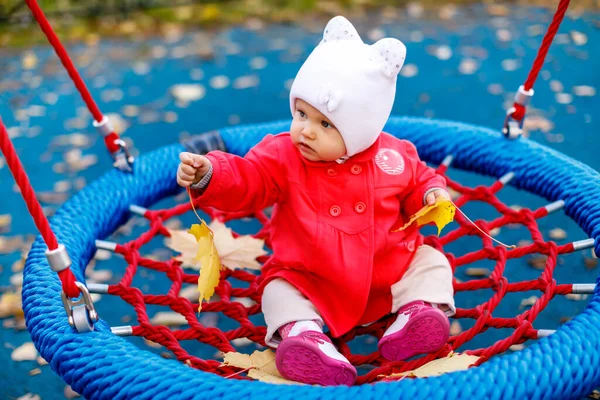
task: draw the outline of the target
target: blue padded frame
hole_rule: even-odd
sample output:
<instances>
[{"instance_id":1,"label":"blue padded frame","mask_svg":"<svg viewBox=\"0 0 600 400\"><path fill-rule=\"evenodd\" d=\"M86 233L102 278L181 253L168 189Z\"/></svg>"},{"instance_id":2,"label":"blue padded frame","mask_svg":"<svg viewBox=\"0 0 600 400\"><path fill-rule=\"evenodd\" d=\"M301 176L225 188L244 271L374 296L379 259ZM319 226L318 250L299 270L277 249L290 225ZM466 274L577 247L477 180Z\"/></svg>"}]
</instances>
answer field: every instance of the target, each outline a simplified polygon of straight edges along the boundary
<instances>
[{"instance_id":1,"label":"blue padded frame","mask_svg":"<svg viewBox=\"0 0 600 400\"><path fill-rule=\"evenodd\" d=\"M600 384L600 293L598 285L586 309L549 337L541 339L519 352L497 356L479 367L431 378L378 383L352 387L287 386L225 379L219 376L192 369L174 360L168 360L140 349L123 338L113 335L105 322L100 319L94 332L78 335L68 324L60 296L61 286L56 274L51 271L44 255L45 245L39 236L29 252L24 272L23 303L27 325L36 347L51 366L73 389L87 398L102 399L138 398L157 399L188 399L255 398L263 400L288 398L321 399L442 398L446 399L469 398L575 398L588 394ZM510 171L517 174L510 184L551 200L564 199L566 213L576 221L595 242L596 255L600 253L600 174L587 166L537 143L523 139L508 141L490 129L459 123L427 119L390 118L386 131L415 143L423 160L436 164L447 154L455 155L453 167L498 177ZM178 193L175 174L182 145L176 144L159 149L136 159L133 175L113 170L92 183L61 207L50 222L60 242L65 245L73 261L72 269L78 280L84 282L84 270L95 252L94 241L108 236L129 218L128 206L132 204L148 207L163 198ZM289 120L273 123L222 129L219 133L229 152L243 155L266 134L287 131Z\"/></svg>"}]
</instances>

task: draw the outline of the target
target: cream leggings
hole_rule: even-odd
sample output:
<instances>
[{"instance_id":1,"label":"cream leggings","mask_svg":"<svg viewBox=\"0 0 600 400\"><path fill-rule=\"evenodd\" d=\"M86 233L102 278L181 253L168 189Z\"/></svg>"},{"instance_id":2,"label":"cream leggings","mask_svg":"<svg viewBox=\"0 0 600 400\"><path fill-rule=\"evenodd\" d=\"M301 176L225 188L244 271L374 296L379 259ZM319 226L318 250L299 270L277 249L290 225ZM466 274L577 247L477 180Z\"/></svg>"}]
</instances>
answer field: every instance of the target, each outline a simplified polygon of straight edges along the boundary
<instances>
[{"instance_id":1,"label":"cream leggings","mask_svg":"<svg viewBox=\"0 0 600 400\"><path fill-rule=\"evenodd\" d=\"M404 305L417 300L438 304L447 307L446 315L451 316L456 312L453 295L452 276L452 271L447 259L442 253L427 245L423 245L418 248L412 262L401 280L391 286L392 299L391 312L395 313ZM267 327L266 344L276 348L281 340L277 330L287 323L302 320L314 320L322 325L323 321L318 311L313 304L294 287L283 279L275 279L266 285L262 298L262 309Z\"/></svg>"}]
</instances>

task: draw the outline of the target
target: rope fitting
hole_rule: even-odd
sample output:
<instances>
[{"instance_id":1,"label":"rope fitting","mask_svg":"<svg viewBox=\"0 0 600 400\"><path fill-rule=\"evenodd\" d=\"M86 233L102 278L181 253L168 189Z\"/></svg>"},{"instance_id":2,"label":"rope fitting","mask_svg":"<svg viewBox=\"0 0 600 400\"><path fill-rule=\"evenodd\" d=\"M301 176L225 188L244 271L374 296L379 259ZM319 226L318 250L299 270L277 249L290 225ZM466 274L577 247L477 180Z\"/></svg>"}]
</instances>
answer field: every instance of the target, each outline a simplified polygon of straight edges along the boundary
<instances>
[{"instance_id":1,"label":"rope fitting","mask_svg":"<svg viewBox=\"0 0 600 400\"><path fill-rule=\"evenodd\" d=\"M114 132L114 129L111 123L109 118L107 116L103 116L102 120L98 122L98 121L94 120L93 125L101 135L106 136L107 136Z\"/></svg>"},{"instance_id":2,"label":"rope fitting","mask_svg":"<svg viewBox=\"0 0 600 400\"><path fill-rule=\"evenodd\" d=\"M520 85L517 92L515 95L514 103L524 106L528 106L529 105L534 94L534 92L533 88L528 89L530 90L525 90L524 86Z\"/></svg>"},{"instance_id":3,"label":"rope fitting","mask_svg":"<svg viewBox=\"0 0 600 400\"><path fill-rule=\"evenodd\" d=\"M71 263L71 260L64 245L59 244L57 248L53 250L46 250L45 255L47 259L51 269L55 272L60 272L70 267Z\"/></svg>"},{"instance_id":4,"label":"rope fitting","mask_svg":"<svg viewBox=\"0 0 600 400\"><path fill-rule=\"evenodd\" d=\"M518 89L515 95L513 107L509 108L507 111L502 131L505 137L509 139L517 139L522 133L523 123L524 123L526 107L529 105L534 94L533 87L526 91L523 84Z\"/></svg>"},{"instance_id":5,"label":"rope fitting","mask_svg":"<svg viewBox=\"0 0 600 400\"><path fill-rule=\"evenodd\" d=\"M114 161L113 166L124 172L133 172L132 168L134 161L134 157L130 153L124 140L118 139L113 142L120 148L115 152L111 153Z\"/></svg>"},{"instance_id":6,"label":"rope fitting","mask_svg":"<svg viewBox=\"0 0 600 400\"><path fill-rule=\"evenodd\" d=\"M79 333L90 332L94 330L94 323L98 321L98 316L89 292L85 285L78 281L74 282L81 292L80 298L74 301L67 297L63 290L61 294L63 304L68 317L69 324Z\"/></svg>"},{"instance_id":7,"label":"rope fitting","mask_svg":"<svg viewBox=\"0 0 600 400\"><path fill-rule=\"evenodd\" d=\"M114 132L114 129L108 117L107 116L103 116L101 121L93 120L93 125L104 138L105 144L113 159L113 166L124 172L132 172L132 167L134 160L128 149L125 141L120 138L118 134Z\"/></svg>"},{"instance_id":8,"label":"rope fitting","mask_svg":"<svg viewBox=\"0 0 600 400\"><path fill-rule=\"evenodd\" d=\"M513 117L513 114L518 110L514 107L512 107L507 110L506 115L503 126L502 132L504 136L508 139L517 139L520 135L521 137L523 124L524 119L518 120Z\"/></svg>"}]
</instances>

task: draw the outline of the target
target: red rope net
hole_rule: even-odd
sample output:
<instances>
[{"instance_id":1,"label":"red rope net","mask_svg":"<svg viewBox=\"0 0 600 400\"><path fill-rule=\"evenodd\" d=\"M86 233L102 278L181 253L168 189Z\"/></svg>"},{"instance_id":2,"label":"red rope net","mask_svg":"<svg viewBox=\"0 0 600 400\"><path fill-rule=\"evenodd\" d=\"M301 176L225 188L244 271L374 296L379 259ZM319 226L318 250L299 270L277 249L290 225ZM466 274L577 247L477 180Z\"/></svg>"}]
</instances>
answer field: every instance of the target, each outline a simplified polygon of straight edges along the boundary
<instances>
[{"instance_id":1,"label":"red rope net","mask_svg":"<svg viewBox=\"0 0 600 400\"><path fill-rule=\"evenodd\" d=\"M479 250L460 256L446 253L454 271L481 260L491 260L495 266L488 277L460 282L454 278L455 293L491 288L493 295L486 301L472 309L458 308L454 319L470 319L475 321L472 327L450 338L446 346L437 352L406 362L387 362L376 352L366 355L352 354L348 342L362 335L370 335L379 339L395 317L388 316L370 325L358 327L333 342L355 366L370 365L375 367L357 379L357 384L374 382L390 374L414 369L434 359L446 356L489 328L510 328L512 333L489 347L463 351L468 354L479 356L479 364L517 344L537 338L537 330L532 328L532 323L555 295L572 293L572 284L557 285L553 277L558 255L574 251L573 244L559 245L544 241L536 220L547 215L549 211L544 207L534 210L526 209L514 210L500 201L495 194L504 186L500 180L491 185L472 188L463 186L446 176L449 188L458 193L455 203L460 207L471 201L487 202L502 215L490 221L479 220L474 223L485 232L512 224L522 225L530 232L533 243L512 249L497 246L457 212L456 217L457 227L441 237L427 236L426 243L438 249L467 235L481 238L483 245ZM236 339L245 338L264 347L265 326L254 326L248 318L261 312L256 275L243 270L223 270L216 293L220 299L203 304L202 313L215 312L222 313L240 324L237 329L226 331L201 325L197 316L198 304L179 296L183 284L197 285L198 275L185 273L178 260L158 261L140 256L140 248L158 236L170 236L165 221L188 212L192 208L188 202L169 209L147 211L144 216L150 223L150 228L137 239L116 247L115 252L121 254L127 262L125 274L118 284L110 286L108 293L119 296L134 307L139 325L133 326L133 334L159 344L171 351L178 360L198 369L238 379L249 379L240 374L238 368L222 366L221 361L200 359L182 348L180 341L196 340L223 352L236 351L231 342ZM520 282L509 282L504 275L507 260L534 254L547 256L545 267L537 279ZM505 295L510 292L523 292L532 290L541 291L541 295L530 308L512 318L493 317L493 313ZM146 294L131 284L141 267L165 273L172 282L167 294L161 295ZM189 327L179 330L172 330L165 326L152 325L147 314L146 305L165 306L184 316ZM213 209L203 209L200 203L199 207L210 216L224 222L245 216L240 214L223 213ZM268 217L262 212L255 216L264 227L253 236L263 239L269 245ZM248 283L248 288L234 288L227 278L233 278ZM236 299L250 298L255 304L247 307ZM443 165L438 168L439 173L445 174L447 168ZM257 259L263 263L268 256Z\"/></svg>"}]
</instances>

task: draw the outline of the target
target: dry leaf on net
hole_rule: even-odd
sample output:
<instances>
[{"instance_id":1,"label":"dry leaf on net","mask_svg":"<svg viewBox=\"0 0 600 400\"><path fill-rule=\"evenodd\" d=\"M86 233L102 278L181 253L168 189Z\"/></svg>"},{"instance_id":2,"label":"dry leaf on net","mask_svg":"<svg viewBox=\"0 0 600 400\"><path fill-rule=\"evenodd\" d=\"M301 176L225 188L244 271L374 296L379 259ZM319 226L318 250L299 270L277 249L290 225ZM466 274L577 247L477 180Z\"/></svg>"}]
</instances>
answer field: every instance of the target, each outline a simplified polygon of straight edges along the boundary
<instances>
[{"instance_id":1,"label":"dry leaf on net","mask_svg":"<svg viewBox=\"0 0 600 400\"><path fill-rule=\"evenodd\" d=\"M231 269L242 268L249 269L260 270L261 266L256 260L257 257L268 254L264 249L264 240L255 238L249 235L245 235L234 238L232 234L232 230L222 223L215 220L208 225L214 234L215 245L220 255L222 263Z\"/></svg>"},{"instance_id":2,"label":"dry leaf on net","mask_svg":"<svg viewBox=\"0 0 600 400\"><path fill-rule=\"evenodd\" d=\"M451 353L446 357L434 360L414 370L404 372L390 375L385 377L385 380L394 380L406 377L415 377L420 378L434 376L438 376L446 373L464 370L468 369L468 367L476 362L480 357L471 355L454 353Z\"/></svg>"},{"instance_id":3,"label":"dry leaf on net","mask_svg":"<svg viewBox=\"0 0 600 400\"><path fill-rule=\"evenodd\" d=\"M198 244L194 236L190 234L187 230L168 230L170 237L166 238L165 241L166 246L181 254L175 258L181 262L183 267L191 268L196 270L200 270L200 261L196 259L197 256Z\"/></svg>"},{"instance_id":4,"label":"dry leaf on net","mask_svg":"<svg viewBox=\"0 0 600 400\"><path fill-rule=\"evenodd\" d=\"M264 382L276 384L298 384L300 383L287 380L282 377L276 367L275 360L275 354L272 350L268 349L264 351L254 351L251 355L234 352L229 352L224 355L223 365L228 366L232 366L248 370L248 376L254 379Z\"/></svg>"},{"instance_id":5,"label":"dry leaf on net","mask_svg":"<svg viewBox=\"0 0 600 400\"><path fill-rule=\"evenodd\" d=\"M249 235L244 235L234 239L231 229L224 224L218 221L212 221L208 226L213 233L214 243L223 265L230 269L241 268L260 270L261 266L256 260L257 257L267 254L264 248L264 241L253 237ZM183 266L198 270L200 269L200 262L197 258L198 244L194 237L184 230L169 230L171 237L166 239L166 245L181 254L176 258L181 261Z\"/></svg>"},{"instance_id":6,"label":"dry leaf on net","mask_svg":"<svg viewBox=\"0 0 600 400\"><path fill-rule=\"evenodd\" d=\"M444 198L437 198L435 203L432 205L425 206L412 216L410 218L408 222L403 226L393 231L395 232L404 230L409 226L416 221L419 226L432 222L438 227L438 237L440 234L442 229L449 223L453 221L456 209L452 201Z\"/></svg>"}]
</instances>

